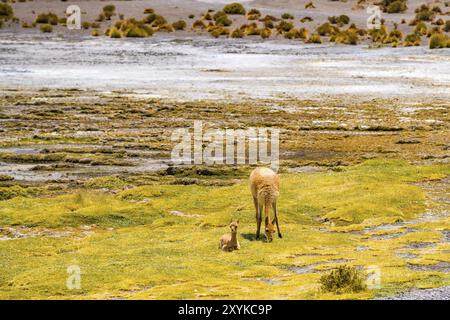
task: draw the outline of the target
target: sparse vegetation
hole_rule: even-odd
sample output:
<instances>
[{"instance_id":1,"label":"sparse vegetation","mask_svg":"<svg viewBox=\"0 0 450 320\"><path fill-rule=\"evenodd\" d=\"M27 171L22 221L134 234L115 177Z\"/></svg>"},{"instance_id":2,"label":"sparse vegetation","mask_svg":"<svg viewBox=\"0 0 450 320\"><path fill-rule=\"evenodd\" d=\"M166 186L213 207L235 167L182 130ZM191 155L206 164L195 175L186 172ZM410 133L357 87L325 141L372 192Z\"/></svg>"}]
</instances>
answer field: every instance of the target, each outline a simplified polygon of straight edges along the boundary
<instances>
[{"instance_id":1,"label":"sparse vegetation","mask_svg":"<svg viewBox=\"0 0 450 320\"><path fill-rule=\"evenodd\" d=\"M44 33L50 33L54 30L53 29L52 25L48 24L43 24L40 26L40 30Z\"/></svg>"},{"instance_id":2,"label":"sparse vegetation","mask_svg":"<svg viewBox=\"0 0 450 320\"><path fill-rule=\"evenodd\" d=\"M277 28L278 32L283 33L281 32L286 32L290 31L294 27L293 23L285 20L281 20L283 21L280 21L276 28Z\"/></svg>"},{"instance_id":3,"label":"sparse vegetation","mask_svg":"<svg viewBox=\"0 0 450 320\"><path fill-rule=\"evenodd\" d=\"M239 28L235 28L237 29L234 29L230 36L232 38L243 38L245 36L245 32L241 29Z\"/></svg>"},{"instance_id":4,"label":"sparse vegetation","mask_svg":"<svg viewBox=\"0 0 450 320\"><path fill-rule=\"evenodd\" d=\"M223 11L219 11L214 14L213 18L217 26L229 26L232 24L232 20L229 19L227 14Z\"/></svg>"},{"instance_id":5,"label":"sparse vegetation","mask_svg":"<svg viewBox=\"0 0 450 320\"><path fill-rule=\"evenodd\" d=\"M290 19L294 19L294 16L292 14L288 13L283 13L281 17L283 19L289 20Z\"/></svg>"},{"instance_id":6,"label":"sparse vegetation","mask_svg":"<svg viewBox=\"0 0 450 320\"><path fill-rule=\"evenodd\" d=\"M349 23L350 22L350 18L346 15L342 15L338 16L332 16L328 17L328 21L332 24L336 24L340 26L342 26Z\"/></svg>"},{"instance_id":7,"label":"sparse vegetation","mask_svg":"<svg viewBox=\"0 0 450 320\"><path fill-rule=\"evenodd\" d=\"M228 4L224 6L223 11L224 12L227 14L234 15L245 15L246 13L246 11L243 5L235 2L235 3Z\"/></svg>"},{"instance_id":8,"label":"sparse vegetation","mask_svg":"<svg viewBox=\"0 0 450 320\"><path fill-rule=\"evenodd\" d=\"M261 12L259 10L255 9L251 9L247 14L247 19L250 20L258 20L261 16Z\"/></svg>"},{"instance_id":9,"label":"sparse vegetation","mask_svg":"<svg viewBox=\"0 0 450 320\"><path fill-rule=\"evenodd\" d=\"M444 34L436 33L431 36L429 42L429 47L430 49L445 48L450 48L450 40L448 36Z\"/></svg>"},{"instance_id":10,"label":"sparse vegetation","mask_svg":"<svg viewBox=\"0 0 450 320\"><path fill-rule=\"evenodd\" d=\"M36 23L39 24L46 24L57 25L58 23L58 18L56 14L50 12L48 13L42 13L37 16L35 20Z\"/></svg>"},{"instance_id":11,"label":"sparse vegetation","mask_svg":"<svg viewBox=\"0 0 450 320\"><path fill-rule=\"evenodd\" d=\"M0 22L7 21L13 18L14 14L13 8L7 3L0 3Z\"/></svg>"},{"instance_id":12,"label":"sparse vegetation","mask_svg":"<svg viewBox=\"0 0 450 320\"><path fill-rule=\"evenodd\" d=\"M354 267L343 265L325 275L320 278L320 282L323 290L340 294L344 293L353 292L358 292L362 291L366 289L365 281L365 277L364 273L358 270Z\"/></svg>"},{"instance_id":13,"label":"sparse vegetation","mask_svg":"<svg viewBox=\"0 0 450 320\"><path fill-rule=\"evenodd\" d=\"M404 46L408 47L409 46L418 46L421 44L421 40L419 36L417 34L413 33L406 36L404 42Z\"/></svg>"},{"instance_id":14,"label":"sparse vegetation","mask_svg":"<svg viewBox=\"0 0 450 320\"><path fill-rule=\"evenodd\" d=\"M314 2L310 2L305 4L305 9L314 9L316 8L313 3Z\"/></svg>"},{"instance_id":15,"label":"sparse vegetation","mask_svg":"<svg viewBox=\"0 0 450 320\"><path fill-rule=\"evenodd\" d=\"M116 9L114 5L107 5L103 7L103 14L106 19L107 20L111 20L111 17L115 15L115 11Z\"/></svg>"},{"instance_id":16,"label":"sparse vegetation","mask_svg":"<svg viewBox=\"0 0 450 320\"><path fill-rule=\"evenodd\" d=\"M427 33L427 27L425 23L421 21L422 22L420 22L416 25L414 30L415 32L416 33L420 35L426 35Z\"/></svg>"},{"instance_id":17,"label":"sparse vegetation","mask_svg":"<svg viewBox=\"0 0 450 320\"><path fill-rule=\"evenodd\" d=\"M307 42L310 43L321 44L322 42L322 40L319 34L312 34L308 40Z\"/></svg>"},{"instance_id":18,"label":"sparse vegetation","mask_svg":"<svg viewBox=\"0 0 450 320\"><path fill-rule=\"evenodd\" d=\"M321 36L325 36L335 34L340 31L339 30L337 27L331 25L331 24L327 22L317 27L316 32Z\"/></svg>"},{"instance_id":19,"label":"sparse vegetation","mask_svg":"<svg viewBox=\"0 0 450 320\"><path fill-rule=\"evenodd\" d=\"M175 22L172 24L173 29L176 30L183 30L185 29L187 25L185 21L184 20L180 20Z\"/></svg>"},{"instance_id":20,"label":"sparse vegetation","mask_svg":"<svg viewBox=\"0 0 450 320\"><path fill-rule=\"evenodd\" d=\"M383 0L383 6L382 4L383 10L384 12L391 13L399 13L403 12L407 10L406 0Z\"/></svg>"}]
</instances>

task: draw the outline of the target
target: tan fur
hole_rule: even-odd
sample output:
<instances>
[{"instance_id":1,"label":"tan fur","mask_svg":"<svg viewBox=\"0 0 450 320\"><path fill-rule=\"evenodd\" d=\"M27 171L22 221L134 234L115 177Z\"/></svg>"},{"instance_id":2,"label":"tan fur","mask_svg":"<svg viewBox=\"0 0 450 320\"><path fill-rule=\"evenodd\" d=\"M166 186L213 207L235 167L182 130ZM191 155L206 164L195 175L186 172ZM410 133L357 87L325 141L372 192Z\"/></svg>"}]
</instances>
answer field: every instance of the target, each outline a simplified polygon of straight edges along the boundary
<instances>
[{"instance_id":1,"label":"tan fur","mask_svg":"<svg viewBox=\"0 0 450 320\"><path fill-rule=\"evenodd\" d=\"M223 235L220 239L219 245L219 249L221 249L224 251L229 251L238 250L240 249L240 245L237 239L237 230L239 222L240 221L232 221L230 224L231 234L227 234Z\"/></svg>"},{"instance_id":2,"label":"tan fur","mask_svg":"<svg viewBox=\"0 0 450 320\"><path fill-rule=\"evenodd\" d=\"M260 231L260 227L262 220L262 211L264 207L265 221L265 234L267 241L273 241L274 225L276 223L279 238L282 238L279 227L277 213L277 199L279 195L279 178L277 174L269 168L260 167L253 170L250 176L250 187L252 194L256 212L256 219L257 225L256 238L259 239ZM274 214L273 220L270 219L270 208L272 207Z\"/></svg>"}]
</instances>

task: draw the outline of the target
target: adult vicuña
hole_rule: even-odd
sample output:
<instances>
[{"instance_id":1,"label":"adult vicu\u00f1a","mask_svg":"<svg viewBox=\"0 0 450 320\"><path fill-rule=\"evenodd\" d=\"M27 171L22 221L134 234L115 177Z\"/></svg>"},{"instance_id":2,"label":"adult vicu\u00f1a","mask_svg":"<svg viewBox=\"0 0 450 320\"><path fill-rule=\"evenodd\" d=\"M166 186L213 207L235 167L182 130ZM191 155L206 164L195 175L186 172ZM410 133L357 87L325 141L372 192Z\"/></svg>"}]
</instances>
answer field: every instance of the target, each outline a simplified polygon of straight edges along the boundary
<instances>
[{"instance_id":1,"label":"adult vicu\u00f1a","mask_svg":"<svg viewBox=\"0 0 450 320\"><path fill-rule=\"evenodd\" d=\"M279 195L279 177L274 171L269 168L255 168L250 175L250 185L256 212L256 220L257 224L256 239L259 239L261 222L262 222L262 211L264 206L265 220L265 235L268 242L273 241L274 226L275 222L277 227L278 237L282 238L279 226L277 214L277 199ZM269 212L271 206L274 213L274 217L272 221L270 219L270 214Z\"/></svg>"},{"instance_id":2,"label":"adult vicu\u00f1a","mask_svg":"<svg viewBox=\"0 0 450 320\"><path fill-rule=\"evenodd\" d=\"M237 232L239 221L239 220L235 221L231 221L230 226L231 231L231 235L227 234L223 235L220 239L219 248L225 251L229 251L238 250L240 249L240 245L237 239Z\"/></svg>"}]
</instances>

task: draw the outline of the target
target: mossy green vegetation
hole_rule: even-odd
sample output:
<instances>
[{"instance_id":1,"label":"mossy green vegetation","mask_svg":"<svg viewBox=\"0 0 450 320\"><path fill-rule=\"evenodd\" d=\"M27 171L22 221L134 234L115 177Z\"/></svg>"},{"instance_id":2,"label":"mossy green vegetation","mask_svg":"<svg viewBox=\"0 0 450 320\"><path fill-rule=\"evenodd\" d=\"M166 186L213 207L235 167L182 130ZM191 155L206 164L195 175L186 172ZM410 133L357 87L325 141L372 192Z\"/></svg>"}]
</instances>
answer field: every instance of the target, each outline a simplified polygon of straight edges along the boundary
<instances>
[{"instance_id":1,"label":"mossy green vegetation","mask_svg":"<svg viewBox=\"0 0 450 320\"><path fill-rule=\"evenodd\" d=\"M7 21L13 18L14 14L13 8L7 3L0 3L0 22Z\"/></svg>"},{"instance_id":2,"label":"mossy green vegetation","mask_svg":"<svg viewBox=\"0 0 450 320\"><path fill-rule=\"evenodd\" d=\"M439 242L438 231L428 231L430 224L417 223L408 225L418 231L394 239L376 240L370 230L360 235L345 230L359 230L396 221L412 221L427 207L424 190L411 182L442 178L450 173L448 165L411 165L403 161L372 160L339 171L322 173L283 173L279 211L284 238L270 243L254 240L255 225L253 204L246 180L226 187L158 184L127 188L121 179L110 177L91 179L81 190L73 190L65 194L42 197L31 194L25 196L19 192L13 197L0 201L0 238L0 265L3 271L0 275L0 298L58 298L81 299L85 298L196 299L248 298L327 299L369 298L390 293L416 285L431 287L450 284L448 273L436 271L414 271L395 253L411 243L426 242L434 243L433 253L411 249L430 265L443 258L448 245ZM228 254L217 249L218 239L227 229L230 218L238 218L240 223L239 239L242 249ZM370 291L364 286L365 268L376 264L382 273L382 288ZM66 287L67 269L72 264L81 268L81 290L70 290ZM448 221L434 221L433 230L448 228ZM368 248L365 252L357 249L362 245ZM348 267L340 267L343 260Z\"/></svg>"},{"instance_id":3,"label":"mossy green vegetation","mask_svg":"<svg viewBox=\"0 0 450 320\"><path fill-rule=\"evenodd\" d=\"M37 16L35 20L36 23L41 24L46 24L57 25L58 23L58 19L57 15L51 12L47 12L49 13L42 13Z\"/></svg>"},{"instance_id":4,"label":"mossy green vegetation","mask_svg":"<svg viewBox=\"0 0 450 320\"><path fill-rule=\"evenodd\" d=\"M51 24L43 24L40 26L40 30L44 33L51 33L53 30L53 28Z\"/></svg>"},{"instance_id":5,"label":"mossy green vegetation","mask_svg":"<svg viewBox=\"0 0 450 320\"><path fill-rule=\"evenodd\" d=\"M235 15L245 15L246 13L246 11L243 5L235 2L236 3L231 3L224 6L223 11L224 12L228 14Z\"/></svg>"},{"instance_id":6,"label":"mossy green vegetation","mask_svg":"<svg viewBox=\"0 0 450 320\"><path fill-rule=\"evenodd\" d=\"M354 267L343 265L337 268L329 273L323 275L320 279L321 284L324 291L328 291L336 293L357 292L361 291L366 290L366 275Z\"/></svg>"},{"instance_id":7,"label":"mossy green vegetation","mask_svg":"<svg viewBox=\"0 0 450 320\"><path fill-rule=\"evenodd\" d=\"M449 48L450 46L450 39L447 35L438 33L431 35L429 42L429 47L430 49L445 48Z\"/></svg>"}]
</instances>

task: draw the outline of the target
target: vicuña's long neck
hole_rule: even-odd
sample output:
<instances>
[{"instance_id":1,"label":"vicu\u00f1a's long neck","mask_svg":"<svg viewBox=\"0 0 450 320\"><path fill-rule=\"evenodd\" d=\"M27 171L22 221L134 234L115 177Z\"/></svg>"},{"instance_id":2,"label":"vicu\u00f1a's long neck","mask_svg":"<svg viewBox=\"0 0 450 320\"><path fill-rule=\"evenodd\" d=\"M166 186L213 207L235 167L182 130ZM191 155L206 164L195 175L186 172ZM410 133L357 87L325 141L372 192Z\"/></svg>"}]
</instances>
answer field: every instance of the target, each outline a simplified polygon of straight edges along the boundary
<instances>
[{"instance_id":1,"label":"vicu\u00f1a's long neck","mask_svg":"<svg viewBox=\"0 0 450 320\"><path fill-rule=\"evenodd\" d=\"M238 243L237 242L237 231L236 233L232 232L231 235L231 242L234 244Z\"/></svg>"}]
</instances>

